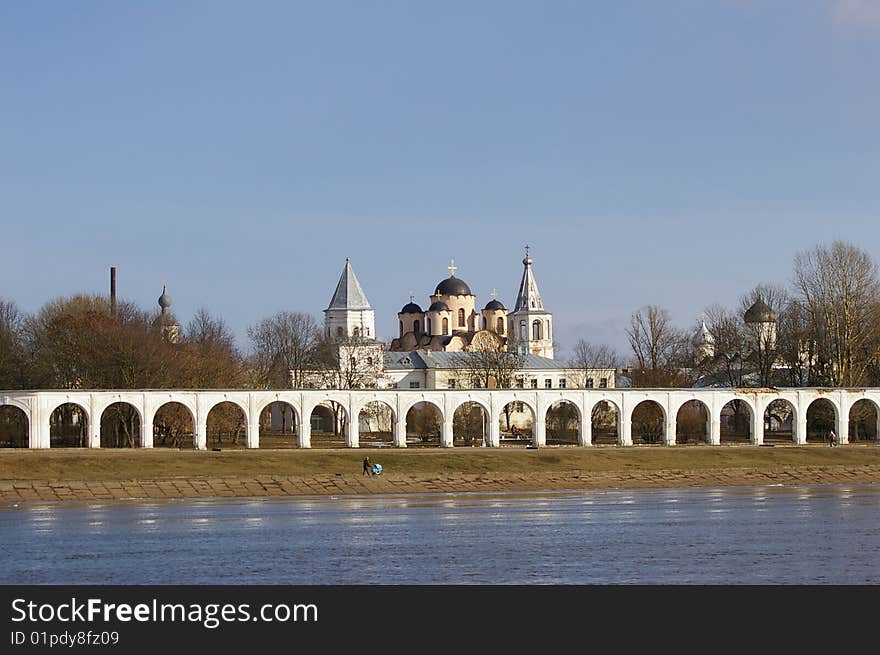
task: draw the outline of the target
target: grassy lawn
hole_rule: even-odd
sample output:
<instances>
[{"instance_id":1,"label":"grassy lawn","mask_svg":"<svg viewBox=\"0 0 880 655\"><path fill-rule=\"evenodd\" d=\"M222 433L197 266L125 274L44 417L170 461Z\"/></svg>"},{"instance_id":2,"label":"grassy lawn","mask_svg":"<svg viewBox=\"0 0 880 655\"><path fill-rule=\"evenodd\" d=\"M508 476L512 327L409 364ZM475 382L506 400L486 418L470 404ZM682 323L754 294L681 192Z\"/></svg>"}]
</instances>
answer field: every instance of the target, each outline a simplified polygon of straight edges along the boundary
<instances>
[{"instance_id":1,"label":"grassy lawn","mask_svg":"<svg viewBox=\"0 0 880 655\"><path fill-rule=\"evenodd\" d=\"M315 449L194 451L190 450L68 449L42 450L0 449L0 480L100 480L227 476L253 477L259 475L302 476L345 474L360 474L363 457L382 464L386 475L402 474L424 476L456 474L552 472L557 471L611 471L675 469L696 470L731 468L748 468L767 470L804 466L861 465L880 465L880 447L873 444L848 445L832 448L818 445L759 447L751 446L654 446L528 449L524 448L396 449Z\"/></svg>"}]
</instances>

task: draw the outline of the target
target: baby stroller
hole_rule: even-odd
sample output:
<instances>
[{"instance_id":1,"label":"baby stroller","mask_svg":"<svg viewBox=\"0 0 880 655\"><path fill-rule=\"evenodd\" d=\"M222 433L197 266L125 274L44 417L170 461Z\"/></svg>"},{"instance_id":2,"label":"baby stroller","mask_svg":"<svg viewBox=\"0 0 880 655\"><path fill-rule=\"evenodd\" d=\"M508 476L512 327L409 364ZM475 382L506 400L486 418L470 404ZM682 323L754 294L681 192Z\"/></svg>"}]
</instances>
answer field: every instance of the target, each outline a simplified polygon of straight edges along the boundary
<instances>
[{"instance_id":1,"label":"baby stroller","mask_svg":"<svg viewBox=\"0 0 880 655\"><path fill-rule=\"evenodd\" d=\"M382 471L382 467L380 464L376 463L377 464L373 464L371 471L372 476L373 475L380 475Z\"/></svg>"}]
</instances>

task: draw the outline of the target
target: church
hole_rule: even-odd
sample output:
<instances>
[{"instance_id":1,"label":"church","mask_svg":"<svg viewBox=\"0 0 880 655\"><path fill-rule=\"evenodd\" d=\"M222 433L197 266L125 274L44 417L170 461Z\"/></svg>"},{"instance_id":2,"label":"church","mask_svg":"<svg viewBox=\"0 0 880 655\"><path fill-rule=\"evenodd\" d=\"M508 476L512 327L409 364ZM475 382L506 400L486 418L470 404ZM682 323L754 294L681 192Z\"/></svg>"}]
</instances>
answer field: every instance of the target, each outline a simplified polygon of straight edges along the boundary
<instances>
[{"instance_id":1,"label":"church","mask_svg":"<svg viewBox=\"0 0 880 655\"><path fill-rule=\"evenodd\" d=\"M377 388L438 389L471 387L474 381L463 379L468 351L481 350L517 353L522 366L513 374L512 386L520 388L562 389L582 386L583 372L569 370L568 364L554 359L552 314L544 308L534 271L534 262L527 249L513 311L508 310L493 291L491 300L478 311L477 298L466 281L456 275L457 268L453 260L449 267L450 275L436 284L425 310L412 299L397 314L398 335L387 344L377 339L374 312L348 258L328 307L324 311L326 336L334 338L346 352L340 363L364 373L360 378ZM595 372L604 387L613 388L615 378L613 368Z\"/></svg>"}]
</instances>

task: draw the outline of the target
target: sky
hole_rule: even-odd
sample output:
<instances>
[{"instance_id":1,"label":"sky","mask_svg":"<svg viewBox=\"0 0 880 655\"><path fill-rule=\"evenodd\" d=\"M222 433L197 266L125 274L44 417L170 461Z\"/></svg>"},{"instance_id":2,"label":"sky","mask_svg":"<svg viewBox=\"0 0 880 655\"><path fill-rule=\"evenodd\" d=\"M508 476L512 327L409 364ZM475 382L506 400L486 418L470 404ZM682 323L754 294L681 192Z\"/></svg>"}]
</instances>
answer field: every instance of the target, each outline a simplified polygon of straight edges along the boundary
<instances>
[{"instance_id":1,"label":"sky","mask_svg":"<svg viewBox=\"0 0 880 655\"><path fill-rule=\"evenodd\" d=\"M527 243L546 309L553 312L560 358L569 354L578 338L628 351L625 330L632 312L649 303L665 307L679 327L692 326L708 305L737 306L739 297L759 283L790 285L795 253L840 239L880 256L880 0L688 0L368 2L227 0L130 2L0 2L0 295L32 313L52 298L78 293L108 293L110 266L116 266L118 295L152 311L166 281L182 324L201 306L224 318L247 349L246 327L278 311L303 311L321 320L348 256L375 311L378 336L397 336L397 313L412 293L423 306L453 259L482 307L493 288L508 308L515 300Z\"/></svg>"}]
</instances>

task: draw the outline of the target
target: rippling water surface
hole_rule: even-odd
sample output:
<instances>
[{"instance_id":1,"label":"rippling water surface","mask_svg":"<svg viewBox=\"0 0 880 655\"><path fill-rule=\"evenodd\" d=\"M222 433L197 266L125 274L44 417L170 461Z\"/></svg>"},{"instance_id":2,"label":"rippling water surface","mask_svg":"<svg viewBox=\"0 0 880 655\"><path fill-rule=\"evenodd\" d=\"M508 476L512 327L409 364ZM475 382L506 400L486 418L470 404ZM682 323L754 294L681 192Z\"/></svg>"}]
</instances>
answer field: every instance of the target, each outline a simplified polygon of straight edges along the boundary
<instances>
[{"instance_id":1,"label":"rippling water surface","mask_svg":"<svg viewBox=\"0 0 880 655\"><path fill-rule=\"evenodd\" d=\"M880 577L880 487L870 485L511 493L474 493L164 501L98 502L84 504L26 503L0 506L0 583L15 584L609 584L628 583L671 584L877 584Z\"/></svg>"}]
</instances>

